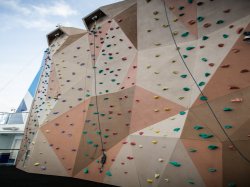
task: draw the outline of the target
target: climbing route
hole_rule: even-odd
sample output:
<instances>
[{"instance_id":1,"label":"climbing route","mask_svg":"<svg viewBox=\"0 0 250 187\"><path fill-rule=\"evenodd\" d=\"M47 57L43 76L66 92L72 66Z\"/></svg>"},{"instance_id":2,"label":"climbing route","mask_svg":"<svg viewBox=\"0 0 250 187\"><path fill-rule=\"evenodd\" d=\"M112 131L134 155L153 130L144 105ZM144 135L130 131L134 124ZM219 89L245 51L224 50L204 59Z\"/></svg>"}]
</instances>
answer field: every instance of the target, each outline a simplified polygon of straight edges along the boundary
<instances>
[{"instance_id":1,"label":"climbing route","mask_svg":"<svg viewBox=\"0 0 250 187\"><path fill-rule=\"evenodd\" d=\"M25 135L17 162L17 167L28 172L44 174L66 176L119 186L169 186L228 187L249 186L250 132L249 121L250 79L249 58L250 2L245 0L127 0L98 8L82 19L87 30L61 26L47 35L48 47L45 53L43 68L26 127Z\"/></svg>"}]
</instances>

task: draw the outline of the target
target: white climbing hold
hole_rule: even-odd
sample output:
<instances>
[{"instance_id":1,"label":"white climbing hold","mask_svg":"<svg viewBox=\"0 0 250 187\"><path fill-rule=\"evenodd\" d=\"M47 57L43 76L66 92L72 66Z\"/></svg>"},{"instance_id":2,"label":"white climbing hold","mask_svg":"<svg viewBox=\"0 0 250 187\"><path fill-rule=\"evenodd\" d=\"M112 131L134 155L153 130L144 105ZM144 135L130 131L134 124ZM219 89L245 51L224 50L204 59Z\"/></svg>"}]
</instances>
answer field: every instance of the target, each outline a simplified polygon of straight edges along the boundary
<instances>
[{"instance_id":1,"label":"white climbing hold","mask_svg":"<svg viewBox=\"0 0 250 187\"><path fill-rule=\"evenodd\" d=\"M160 176L160 174L155 174L155 178L158 179Z\"/></svg>"},{"instance_id":2,"label":"white climbing hold","mask_svg":"<svg viewBox=\"0 0 250 187\"><path fill-rule=\"evenodd\" d=\"M158 159L159 162L163 162L164 160L161 158Z\"/></svg>"},{"instance_id":3,"label":"white climbing hold","mask_svg":"<svg viewBox=\"0 0 250 187\"><path fill-rule=\"evenodd\" d=\"M137 145L140 147L138 148L143 148L143 146L141 145Z\"/></svg>"}]
</instances>

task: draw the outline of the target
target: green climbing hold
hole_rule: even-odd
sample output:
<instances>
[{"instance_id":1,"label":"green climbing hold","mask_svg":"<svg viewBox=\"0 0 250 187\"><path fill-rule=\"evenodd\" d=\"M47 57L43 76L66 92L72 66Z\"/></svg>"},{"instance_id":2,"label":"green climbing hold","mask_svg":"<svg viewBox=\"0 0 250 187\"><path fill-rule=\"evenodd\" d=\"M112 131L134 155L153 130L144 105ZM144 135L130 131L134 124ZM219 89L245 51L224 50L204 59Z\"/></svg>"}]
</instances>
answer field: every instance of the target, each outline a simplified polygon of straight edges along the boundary
<instances>
[{"instance_id":1,"label":"green climbing hold","mask_svg":"<svg viewBox=\"0 0 250 187\"><path fill-rule=\"evenodd\" d=\"M227 129L231 129L232 127L232 125L225 125L224 128Z\"/></svg>"},{"instance_id":2,"label":"green climbing hold","mask_svg":"<svg viewBox=\"0 0 250 187\"><path fill-rule=\"evenodd\" d=\"M189 32L186 32L181 35L183 37L187 37L189 34Z\"/></svg>"},{"instance_id":3,"label":"green climbing hold","mask_svg":"<svg viewBox=\"0 0 250 187\"><path fill-rule=\"evenodd\" d=\"M193 128L196 130L200 130L204 128L204 127L199 125L195 125Z\"/></svg>"},{"instance_id":4,"label":"green climbing hold","mask_svg":"<svg viewBox=\"0 0 250 187\"><path fill-rule=\"evenodd\" d=\"M205 96L200 96L200 100L203 101L207 101L209 99Z\"/></svg>"},{"instance_id":5,"label":"green climbing hold","mask_svg":"<svg viewBox=\"0 0 250 187\"><path fill-rule=\"evenodd\" d=\"M87 131L83 131L82 133L86 135L87 133Z\"/></svg>"},{"instance_id":6,"label":"green climbing hold","mask_svg":"<svg viewBox=\"0 0 250 187\"><path fill-rule=\"evenodd\" d=\"M180 129L181 128L174 128L173 131L178 132Z\"/></svg>"},{"instance_id":7,"label":"green climbing hold","mask_svg":"<svg viewBox=\"0 0 250 187\"><path fill-rule=\"evenodd\" d=\"M199 16L198 18L197 16L197 21L200 22L202 22L204 19L204 17Z\"/></svg>"},{"instance_id":8,"label":"green climbing hold","mask_svg":"<svg viewBox=\"0 0 250 187\"><path fill-rule=\"evenodd\" d=\"M182 74L180 77L182 78L186 78L188 76L186 74Z\"/></svg>"},{"instance_id":9,"label":"green climbing hold","mask_svg":"<svg viewBox=\"0 0 250 187\"><path fill-rule=\"evenodd\" d=\"M180 167L181 165L181 164L175 161L171 161L168 163L176 167Z\"/></svg>"},{"instance_id":10,"label":"green climbing hold","mask_svg":"<svg viewBox=\"0 0 250 187\"><path fill-rule=\"evenodd\" d=\"M101 131L96 131L96 134L99 135L101 134Z\"/></svg>"},{"instance_id":11,"label":"green climbing hold","mask_svg":"<svg viewBox=\"0 0 250 187\"><path fill-rule=\"evenodd\" d=\"M180 111L179 114L181 115L185 115L187 113L183 111Z\"/></svg>"},{"instance_id":12,"label":"green climbing hold","mask_svg":"<svg viewBox=\"0 0 250 187\"><path fill-rule=\"evenodd\" d=\"M193 3L193 0L188 0L188 3L191 3L189 4Z\"/></svg>"},{"instance_id":13,"label":"green climbing hold","mask_svg":"<svg viewBox=\"0 0 250 187\"><path fill-rule=\"evenodd\" d=\"M223 38L225 38L225 39L229 37L229 35L225 34L223 34Z\"/></svg>"},{"instance_id":14,"label":"green climbing hold","mask_svg":"<svg viewBox=\"0 0 250 187\"><path fill-rule=\"evenodd\" d=\"M206 85L205 84L205 82L201 82L197 85L202 86Z\"/></svg>"},{"instance_id":15,"label":"green climbing hold","mask_svg":"<svg viewBox=\"0 0 250 187\"><path fill-rule=\"evenodd\" d=\"M182 6L181 6L177 9L182 10L186 7Z\"/></svg>"},{"instance_id":16,"label":"green climbing hold","mask_svg":"<svg viewBox=\"0 0 250 187\"><path fill-rule=\"evenodd\" d=\"M112 60L113 58L114 57L110 56L109 59Z\"/></svg>"},{"instance_id":17,"label":"green climbing hold","mask_svg":"<svg viewBox=\"0 0 250 187\"><path fill-rule=\"evenodd\" d=\"M93 147L97 148L99 145L98 144L94 144Z\"/></svg>"},{"instance_id":18,"label":"green climbing hold","mask_svg":"<svg viewBox=\"0 0 250 187\"><path fill-rule=\"evenodd\" d=\"M104 135L103 134L104 138L108 138L110 136L108 135Z\"/></svg>"},{"instance_id":19,"label":"green climbing hold","mask_svg":"<svg viewBox=\"0 0 250 187\"><path fill-rule=\"evenodd\" d=\"M197 152L197 150L193 148L189 148L189 152Z\"/></svg>"},{"instance_id":20,"label":"green climbing hold","mask_svg":"<svg viewBox=\"0 0 250 187\"><path fill-rule=\"evenodd\" d=\"M88 168L84 168L83 171L85 174L88 174L89 172Z\"/></svg>"},{"instance_id":21,"label":"green climbing hold","mask_svg":"<svg viewBox=\"0 0 250 187\"><path fill-rule=\"evenodd\" d=\"M112 82L115 82L117 80L115 79L111 79Z\"/></svg>"},{"instance_id":22,"label":"green climbing hold","mask_svg":"<svg viewBox=\"0 0 250 187\"><path fill-rule=\"evenodd\" d=\"M218 171L214 168L209 168L208 171L211 172L215 172Z\"/></svg>"},{"instance_id":23,"label":"green climbing hold","mask_svg":"<svg viewBox=\"0 0 250 187\"><path fill-rule=\"evenodd\" d=\"M104 70L99 70L99 74L101 74L103 71Z\"/></svg>"},{"instance_id":24,"label":"green climbing hold","mask_svg":"<svg viewBox=\"0 0 250 187\"><path fill-rule=\"evenodd\" d=\"M193 180L192 179L188 179L187 182L190 184L195 184Z\"/></svg>"},{"instance_id":25,"label":"green climbing hold","mask_svg":"<svg viewBox=\"0 0 250 187\"><path fill-rule=\"evenodd\" d=\"M230 182L229 184L228 182L228 187L237 187L236 183L234 182Z\"/></svg>"},{"instance_id":26,"label":"green climbing hold","mask_svg":"<svg viewBox=\"0 0 250 187\"><path fill-rule=\"evenodd\" d=\"M195 48L194 46L190 46L186 48L187 51L191 50Z\"/></svg>"},{"instance_id":27,"label":"green climbing hold","mask_svg":"<svg viewBox=\"0 0 250 187\"><path fill-rule=\"evenodd\" d=\"M187 55L183 55L183 58L187 58L188 56Z\"/></svg>"},{"instance_id":28,"label":"green climbing hold","mask_svg":"<svg viewBox=\"0 0 250 187\"><path fill-rule=\"evenodd\" d=\"M89 144L93 144L93 141L91 140L87 140L88 145Z\"/></svg>"},{"instance_id":29,"label":"green climbing hold","mask_svg":"<svg viewBox=\"0 0 250 187\"><path fill-rule=\"evenodd\" d=\"M223 20L219 20L215 23L217 24L221 24L225 22Z\"/></svg>"},{"instance_id":30,"label":"green climbing hold","mask_svg":"<svg viewBox=\"0 0 250 187\"><path fill-rule=\"evenodd\" d=\"M103 113L101 114L99 115L101 116L105 116L105 114Z\"/></svg>"},{"instance_id":31,"label":"green climbing hold","mask_svg":"<svg viewBox=\"0 0 250 187\"><path fill-rule=\"evenodd\" d=\"M112 176L112 173L109 171L107 171L106 174L108 176Z\"/></svg>"},{"instance_id":32,"label":"green climbing hold","mask_svg":"<svg viewBox=\"0 0 250 187\"><path fill-rule=\"evenodd\" d=\"M109 44L105 47L111 47L111 44Z\"/></svg>"},{"instance_id":33,"label":"green climbing hold","mask_svg":"<svg viewBox=\"0 0 250 187\"><path fill-rule=\"evenodd\" d=\"M99 112L95 112L92 114L97 115L99 114Z\"/></svg>"},{"instance_id":34,"label":"green climbing hold","mask_svg":"<svg viewBox=\"0 0 250 187\"><path fill-rule=\"evenodd\" d=\"M189 91L191 89L187 87L184 87L183 90L185 91Z\"/></svg>"},{"instance_id":35,"label":"green climbing hold","mask_svg":"<svg viewBox=\"0 0 250 187\"><path fill-rule=\"evenodd\" d=\"M201 59L203 62L207 62L208 61L207 58L201 58Z\"/></svg>"},{"instance_id":36,"label":"green climbing hold","mask_svg":"<svg viewBox=\"0 0 250 187\"><path fill-rule=\"evenodd\" d=\"M209 150L213 150L218 149L218 146L214 145L209 145L208 148Z\"/></svg>"},{"instance_id":37,"label":"green climbing hold","mask_svg":"<svg viewBox=\"0 0 250 187\"><path fill-rule=\"evenodd\" d=\"M202 40L206 41L205 40L209 39L209 37L208 36L204 36L203 35Z\"/></svg>"},{"instance_id":38,"label":"green climbing hold","mask_svg":"<svg viewBox=\"0 0 250 187\"><path fill-rule=\"evenodd\" d=\"M228 107L225 107L223 110L227 112L230 111L234 110L233 109Z\"/></svg>"},{"instance_id":39,"label":"green climbing hold","mask_svg":"<svg viewBox=\"0 0 250 187\"><path fill-rule=\"evenodd\" d=\"M206 72L205 75L205 77L207 77L211 75L210 73Z\"/></svg>"},{"instance_id":40,"label":"green climbing hold","mask_svg":"<svg viewBox=\"0 0 250 187\"><path fill-rule=\"evenodd\" d=\"M203 133L199 134L200 137L204 139L212 138L214 136L212 134L208 134Z\"/></svg>"}]
</instances>

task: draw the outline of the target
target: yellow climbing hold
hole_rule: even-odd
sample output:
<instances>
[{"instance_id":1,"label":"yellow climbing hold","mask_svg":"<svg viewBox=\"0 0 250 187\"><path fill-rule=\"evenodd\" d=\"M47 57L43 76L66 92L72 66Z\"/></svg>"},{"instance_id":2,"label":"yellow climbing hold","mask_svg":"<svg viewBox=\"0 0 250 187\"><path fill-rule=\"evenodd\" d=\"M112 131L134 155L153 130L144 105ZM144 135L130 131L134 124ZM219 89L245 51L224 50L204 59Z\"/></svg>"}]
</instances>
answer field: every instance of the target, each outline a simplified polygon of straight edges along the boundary
<instances>
[{"instance_id":1,"label":"yellow climbing hold","mask_svg":"<svg viewBox=\"0 0 250 187\"><path fill-rule=\"evenodd\" d=\"M173 20L173 22L177 22L178 20L178 18L177 18Z\"/></svg>"},{"instance_id":2,"label":"yellow climbing hold","mask_svg":"<svg viewBox=\"0 0 250 187\"><path fill-rule=\"evenodd\" d=\"M149 65L148 64L147 69L150 69L151 67L151 65Z\"/></svg>"},{"instance_id":3,"label":"yellow climbing hold","mask_svg":"<svg viewBox=\"0 0 250 187\"><path fill-rule=\"evenodd\" d=\"M154 109L154 112L159 112L159 109Z\"/></svg>"},{"instance_id":4,"label":"yellow climbing hold","mask_svg":"<svg viewBox=\"0 0 250 187\"><path fill-rule=\"evenodd\" d=\"M173 34L174 36L178 35L178 31L174 31Z\"/></svg>"},{"instance_id":5,"label":"yellow climbing hold","mask_svg":"<svg viewBox=\"0 0 250 187\"><path fill-rule=\"evenodd\" d=\"M154 131L155 133L159 134L160 132L161 131L158 130Z\"/></svg>"},{"instance_id":6,"label":"yellow climbing hold","mask_svg":"<svg viewBox=\"0 0 250 187\"><path fill-rule=\"evenodd\" d=\"M153 183L153 180L151 179L147 179L147 182L151 184Z\"/></svg>"},{"instance_id":7,"label":"yellow climbing hold","mask_svg":"<svg viewBox=\"0 0 250 187\"><path fill-rule=\"evenodd\" d=\"M170 25L167 24L163 24L162 27L166 28Z\"/></svg>"},{"instance_id":8,"label":"yellow climbing hold","mask_svg":"<svg viewBox=\"0 0 250 187\"><path fill-rule=\"evenodd\" d=\"M164 108L165 111L171 111L171 109L169 108Z\"/></svg>"},{"instance_id":9,"label":"yellow climbing hold","mask_svg":"<svg viewBox=\"0 0 250 187\"><path fill-rule=\"evenodd\" d=\"M184 99L184 97L179 97L179 101L180 100Z\"/></svg>"},{"instance_id":10,"label":"yellow climbing hold","mask_svg":"<svg viewBox=\"0 0 250 187\"><path fill-rule=\"evenodd\" d=\"M176 71L173 71L173 74L178 74L180 72Z\"/></svg>"},{"instance_id":11,"label":"yellow climbing hold","mask_svg":"<svg viewBox=\"0 0 250 187\"><path fill-rule=\"evenodd\" d=\"M39 163L34 163L34 166L39 166L41 164Z\"/></svg>"},{"instance_id":12,"label":"yellow climbing hold","mask_svg":"<svg viewBox=\"0 0 250 187\"><path fill-rule=\"evenodd\" d=\"M157 96L154 96L154 99L159 99L161 97Z\"/></svg>"},{"instance_id":13,"label":"yellow climbing hold","mask_svg":"<svg viewBox=\"0 0 250 187\"><path fill-rule=\"evenodd\" d=\"M152 141L153 144L157 144L159 142L155 140Z\"/></svg>"}]
</instances>

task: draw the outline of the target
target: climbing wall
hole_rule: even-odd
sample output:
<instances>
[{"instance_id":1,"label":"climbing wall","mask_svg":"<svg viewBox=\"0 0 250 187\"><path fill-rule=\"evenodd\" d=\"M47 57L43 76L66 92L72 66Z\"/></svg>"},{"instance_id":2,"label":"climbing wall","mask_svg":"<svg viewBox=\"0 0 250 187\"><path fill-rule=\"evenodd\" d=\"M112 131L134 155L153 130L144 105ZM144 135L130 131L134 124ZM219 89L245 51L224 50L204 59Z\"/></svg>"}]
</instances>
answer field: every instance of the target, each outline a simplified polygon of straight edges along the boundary
<instances>
[{"instance_id":1,"label":"climbing wall","mask_svg":"<svg viewBox=\"0 0 250 187\"><path fill-rule=\"evenodd\" d=\"M250 171L250 60L250 45L243 34L250 31L250 0L125 0L117 3L101 7L84 18L83 21L88 31L61 26L47 35L49 46L44 59L44 65L26 128L25 136L18 156L17 167L28 172L71 177L119 186L136 187L140 186L203 187L250 187L249 175ZM106 162L101 164L104 153L107 157Z\"/></svg>"}]
</instances>

